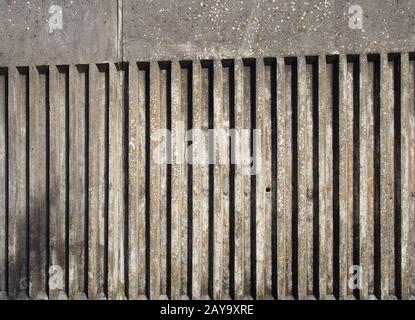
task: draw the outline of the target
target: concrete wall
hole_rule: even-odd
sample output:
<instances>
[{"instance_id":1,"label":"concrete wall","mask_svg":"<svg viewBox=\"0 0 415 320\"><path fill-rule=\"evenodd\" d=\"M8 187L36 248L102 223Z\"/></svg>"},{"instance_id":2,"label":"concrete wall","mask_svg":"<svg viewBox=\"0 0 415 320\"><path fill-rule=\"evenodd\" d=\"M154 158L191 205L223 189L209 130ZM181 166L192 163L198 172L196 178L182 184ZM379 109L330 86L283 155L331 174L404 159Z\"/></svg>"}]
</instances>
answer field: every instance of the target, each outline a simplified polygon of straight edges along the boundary
<instances>
[{"instance_id":1,"label":"concrete wall","mask_svg":"<svg viewBox=\"0 0 415 320\"><path fill-rule=\"evenodd\" d=\"M289 1L247 0L204 1L120 0L68 1L64 0L50 1L22 1L2 0L0 4L1 29L0 34L0 65L59 64L141 60L158 60L208 58L226 58L307 54L322 54L409 51L413 49L415 40L413 33L415 9L411 0L398 1L394 0L380 1L376 0L344 1L327 0ZM62 6L63 29L49 33L49 18L53 15L48 11L51 5ZM363 11L363 29L349 29L350 5L360 5Z\"/></svg>"},{"instance_id":2,"label":"concrete wall","mask_svg":"<svg viewBox=\"0 0 415 320\"><path fill-rule=\"evenodd\" d=\"M415 72L413 27L415 16L413 1L247 1L45 1L0 1L0 297L7 299L166 299L413 299L415 295L415 143ZM246 167L230 163L230 141L223 134L213 140L225 148L225 162L218 164L159 163L158 128L168 128L179 141L185 140L178 127L183 123L183 129L260 129L261 149L253 155L258 165L256 174L247 174ZM351 4L359 4L363 10L363 29L350 29L348 11ZM50 5L62 6L63 29L49 30ZM354 270L362 270L360 291L348 285ZM180 151L193 160L202 144L194 142L193 154L182 145ZM250 133L242 150L253 151Z\"/></svg>"}]
</instances>

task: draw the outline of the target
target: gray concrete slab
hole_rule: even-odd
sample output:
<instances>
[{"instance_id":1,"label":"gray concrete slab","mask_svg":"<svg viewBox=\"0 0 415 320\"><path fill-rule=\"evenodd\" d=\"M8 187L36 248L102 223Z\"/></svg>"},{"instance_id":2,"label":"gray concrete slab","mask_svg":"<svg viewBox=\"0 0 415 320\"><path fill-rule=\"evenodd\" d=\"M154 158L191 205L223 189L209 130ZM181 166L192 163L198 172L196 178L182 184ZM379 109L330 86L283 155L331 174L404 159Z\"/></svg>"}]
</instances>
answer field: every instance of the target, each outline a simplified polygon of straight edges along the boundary
<instances>
[{"instance_id":1,"label":"gray concrete slab","mask_svg":"<svg viewBox=\"0 0 415 320\"><path fill-rule=\"evenodd\" d=\"M384 51L411 51L415 46L415 39L412 31L415 23L415 8L413 0L390 0L384 1L362 0L355 1L333 0L286 1L274 0L227 0L169 1L161 0L145 1L124 0L123 33L125 60L131 59L216 58L310 54L324 53ZM349 14L350 5L360 5L362 9L362 29L350 29L349 20L353 14Z\"/></svg>"},{"instance_id":2,"label":"gray concrete slab","mask_svg":"<svg viewBox=\"0 0 415 320\"><path fill-rule=\"evenodd\" d=\"M415 11L414 0L356 0L307 0L303 1L259 0L186 0L176 1L154 0L123 0L122 31L118 33L117 0L55 0L42 0L22 1L0 0L0 65L55 64L118 61L122 54L123 60L159 60L209 58L229 58L284 55L377 52L413 51L415 47L415 37L413 31L415 24ZM52 15L49 11L50 5L60 5L63 11L63 30L49 31L49 20ZM362 29L352 29L349 25L350 14L349 10L352 5L359 5L362 9ZM121 34L122 43L116 35ZM123 44L118 50L118 43Z\"/></svg>"},{"instance_id":3,"label":"gray concrete slab","mask_svg":"<svg viewBox=\"0 0 415 320\"><path fill-rule=\"evenodd\" d=\"M58 64L112 61L117 59L117 1L111 0L36 0L24 1L0 0L0 65L14 64L12 65L45 64L54 63ZM49 21L53 14L49 13L49 9L53 4L62 7L62 29L56 29L50 34Z\"/></svg>"},{"instance_id":4,"label":"gray concrete slab","mask_svg":"<svg viewBox=\"0 0 415 320\"><path fill-rule=\"evenodd\" d=\"M415 0L348 0L346 1L336 1L336 12L337 28L336 49L342 52L377 52L381 51L386 52L411 51L415 50ZM348 12L349 7L354 4L360 5L363 11L363 24L361 30L348 28L349 15Z\"/></svg>"},{"instance_id":5,"label":"gray concrete slab","mask_svg":"<svg viewBox=\"0 0 415 320\"><path fill-rule=\"evenodd\" d=\"M307 5L301 1L292 6L289 2L277 1L223 0L185 1L171 2L159 0L153 1L142 1L124 0L124 51L126 59L137 57L162 59L171 57L198 58L251 56L258 55L271 55L283 52L287 54L300 52L313 51L317 48L329 52L334 50L334 21L330 17L335 13L334 0L325 1L324 5L320 6L316 15L310 15L314 1L309 1ZM327 21L323 22L325 16Z\"/></svg>"}]
</instances>

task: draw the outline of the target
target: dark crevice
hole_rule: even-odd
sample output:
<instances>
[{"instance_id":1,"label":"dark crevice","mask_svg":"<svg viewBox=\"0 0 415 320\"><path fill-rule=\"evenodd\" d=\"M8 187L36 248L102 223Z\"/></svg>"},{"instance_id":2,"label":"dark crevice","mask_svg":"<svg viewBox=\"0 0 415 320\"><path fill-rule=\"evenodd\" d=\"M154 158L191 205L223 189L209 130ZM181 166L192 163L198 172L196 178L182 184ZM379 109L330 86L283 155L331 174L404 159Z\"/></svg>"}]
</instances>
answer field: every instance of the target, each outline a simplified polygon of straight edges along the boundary
<instances>
[{"instance_id":1,"label":"dark crevice","mask_svg":"<svg viewBox=\"0 0 415 320\"><path fill-rule=\"evenodd\" d=\"M320 221L319 216L319 146L318 142L319 136L319 125L318 127L319 119L319 72L318 57L312 56L314 57L309 57L309 63L312 64L312 121L313 125L312 138L312 147L313 189L313 227L312 238L313 256L312 260L313 268L313 295L316 299L320 299L320 280L319 275L320 271L319 262L320 253L319 238L320 240L319 231L319 225Z\"/></svg>"},{"instance_id":2,"label":"dark crevice","mask_svg":"<svg viewBox=\"0 0 415 320\"><path fill-rule=\"evenodd\" d=\"M29 195L30 185L30 89L29 68L23 67L25 68L18 68L21 75L24 75L25 99L25 116L26 124L25 151L26 165L25 169L26 179L25 183L26 191L26 215L25 219L26 245L26 253L25 251L27 265L25 267L26 277L25 290L28 298L30 295L30 254L30 199ZM19 284L19 291L23 290Z\"/></svg>"},{"instance_id":3,"label":"dark crevice","mask_svg":"<svg viewBox=\"0 0 415 320\"><path fill-rule=\"evenodd\" d=\"M88 171L89 165L89 126L90 94L89 89L90 85L89 72L90 70L88 66L85 70L85 109L84 113L85 129L85 138L84 155L85 159L84 178L84 186L85 190L89 190L89 175ZM85 241L84 248L84 291L85 295L88 295L89 279L88 275L89 265L89 204L89 192L85 192L85 199L84 197L85 204L85 208L84 219L85 223L84 230L84 237ZM67 160L69 169L69 155L70 151L69 134L69 121L70 117L69 100L69 76L67 79L68 83L67 88L67 93L68 97L67 102L67 106L68 114L67 112L68 134L67 140L68 152L68 158ZM69 214L69 207L66 213ZM68 181L69 181L69 176L67 177ZM69 182L68 184L68 190L69 188ZM69 200L69 194L68 197Z\"/></svg>"},{"instance_id":4,"label":"dark crevice","mask_svg":"<svg viewBox=\"0 0 415 320\"><path fill-rule=\"evenodd\" d=\"M145 95L145 155L145 249L145 255L146 259L145 268L145 287L146 297L149 298L150 296L150 282L151 276L150 271L150 262L151 258L150 245L150 181L151 177L150 172L150 64L147 62L138 63L138 70L145 73L145 89L144 87Z\"/></svg>"},{"instance_id":5,"label":"dark crevice","mask_svg":"<svg viewBox=\"0 0 415 320\"><path fill-rule=\"evenodd\" d=\"M348 61L352 63L353 95L353 225L352 229L353 241L353 265L361 265L360 256L360 138L359 140L360 134L360 61L358 55L348 56ZM356 299L360 299L360 290L356 287L353 292L353 294Z\"/></svg>"},{"instance_id":6,"label":"dark crevice","mask_svg":"<svg viewBox=\"0 0 415 320\"><path fill-rule=\"evenodd\" d=\"M65 263L65 286L64 291L69 298L69 256L70 252L69 241L69 208L70 210L69 203L69 156L69 111L70 113L69 104L69 66L58 66L57 69L58 75L60 78L63 73L64 85L64 90L63 94L64 104L64 122L65 120L64 137L65 140L64 145L64 165L65 171L64 175L65 183L65 213L64 211L65 219L64 225L65 231L65 251L64 255Z\"/></svg>"},{"instance_id":7,"label":"dark crevice","mask_svg":"<svg viewBox=\"0 0 415 320\"><path fill-rule=\"evenodd\" d=\"M235 223L236 219L235 200L235 164L231 163L234 158L234 150L231 145L234 140L234 137L229 137L228 141L229 149L229 218L229 271L230 275L229 282L229 292L231 299L235 299L235 253L236 249L235 244ZM229 95L229 127L232 133L235 128L235 83L234 60L225 60L222 65L227 68L229 83L229 92L223 93Z\"/></svg>"},{"instance_id":8,"label":"dark crevice","mask_svg":"<svg viewBox=\"0 0 415 320\"><path fill-rule=\"evenodd\" d=\"M105 158L104 171L105 172L104 177L105 182L104 185L104 251L104 277L103 292L108 299L109 295L109 279L108 275L109 265L109 202L109 119L110 97L110 88L109 69L109 65L105 63L101 72L105 72L105 112L104 110L105 123L104 136L105 134L104 151Z\"/></svg>"},{"instance_id":9,"label":"dark crevice","mask_svg":"<svg viewBox=\"0 0 415 320\"><path fill-rule=\"evenodd\" d=\"M123 155L124 183L124 187L123 202L125 205L123 214L124 216L124 271L124 278L125 282L124 289L124 294L127 299L129 298L129 260L130 256L129 251L129 203L128 199L129 191L129 176L128 172L129 166L129 151L129 104L129 64L121 64L121 70L125 73L122 81L123 85L123 111L124 117L122 125L124 134L123 137Z\"/></svg>"},{"instance_id":10,"label":"dark crevice","mask_svg":"<svg viewBox=\"0 0 415 320\"><path fill-rule=\"evenodd\" d=\"M333 157L333 229L333 293L336 299L339 299L340 293L339 281L340 279L340 255L339 257L340 235L339 190L339 111L339 56L328 56L328 62L332 64L332 98L333 96L332 105L332 121L333 125L332 129L333 139L332 151Z\"/></svg>"},{"instance_id":11,"label":"dark crevice","mask_svg":"<svg viewBox=\"0 0 415 320\"><path fill-rule=\"evenodd\" d=\"M49 67L38 68L39 73L45 77L44 97L45 97L44 113L45 119L45 161L46 159L45 168L45 185L46 189L45 200L46 200L45 207L46 212L45 223L46 221L45 229L46 233L44 246L46 263L44 271L45 275L45 287L46 293L49 297L49 276L50 254L50 227L50 186L50 157L49 159L50 151L50 120L49 116L50 112L50 95L49 97L50 88ZM64 267L66 273L67 267L66 262ZM65 282L67 279L65 273ZM69 250L66 248L65 253Z\"/></svg>"},{"instance_id":12,"label":"dark crevice","mask_svg":"<svg viewBox=\"0 0 415 320\"><path fill-rule=\"evenodd\" d=\"M4 128L5 132L4 140L5 144L4 149L5 152L4 157L5 161L4 165L5 175L4 187L5 193L5 213L4 211L5 227L4 233L5 241L4 248L5 260L4 271L5 269L4 278L4 283L5 287L4 290L6 294L9 294L9 248L8 250L9 244L9 203L9 140L9 115L8 117L9 109L9 103L8 99L9 93L9 77L7 68L0 68L0 76L4 78L4 98L3 102L5 107L4 112Z\"/></svg>"},{"instance_id":13,"label":"dark crevice","mask_svg":"<svg viewBox=\"0 0 415 320\"><path fill-rule=\"evenodd\" d=\"M172 177L171 154L171 136L167 135L166 140L166 154L167 158L166 173L166 239L166 294L169 299L171 299L171 284L172 268L171 264L172 256L172 232L171 234L172 220L171 202L172 200ZM165 100L166 110L162 110L165 114L166 123L164 124L169 132L171 132L172 125L171 94L171 62L160 62L160 69L165 72L165 81L161 85L165 86L166 92Z\"/></svg>"},{"instance_id":14,"label":"dark crevice","mask_svg":"<svg viewBox=\"0 0 415 320\"><path fill-rule=\"evenodd\" d=\"M379 299L381 299L381 238L380 225L381 221L380 212L380 197L381 193L380 178L380 150L380 85L380 55L369 55L368 58L373 65L373 92L374 136L374 262L374 295Z\"/></svg>"},{"instance_id":15,"label":"dark crevice","mask_svg":"<svg viewBox=\"0 0 415 320\"><path fill-rule=\"evenodd\" d=\"M401 155L401 98L401 57L399 54L390 55L390 58L393 62L393 80L394 102L394 194L395 198L394 207L394 252L395 272L394 276L395 282L395 294L398 299L402 299L401 258L402 247L401 240L402 231L401 228Z\"/></svg>"},{"instance_id":16,"label":"dark crevice","mask_svg":"<svg viewBox=\"0 0 415 320\"><path fill-rule=\"evenodd\" d=\"M209 205L208 220L208 265L208 295L210 299L214 299L214 240L214 225L215 221L214 214L215 216L214 207L214 166L211 158L212 154L209 153L208 177L209 181L209 197L208 201ZM214 127L214 73L212 60L201 60L202 69L206 69L207 75L207 91L208 125L208 129L213 129ZM208 150L213 150L213 139L209 133L208 138Z\"/></svg>"},{"instance_id":17,"label":"dark crevice","mask_svg":"<svg viewBox=\"0 0 415 320\"><path fill-rule=\"evenodd\" d=\"M190 163L190 156L191 155L187 154L187 196L187 218L188 222L187 239L188 246L187 247L187 294L190 299L192 296L192 285L193 263L192 257L193 245L192 237L193 235L193 194L192 189L193 169ZM190 61L182 61L180 64L182 69L186 71L186 98L187 107L186 114L187 116L186 121L187 125L187 130L191 130L193 123L193 118L192 109L193 105L192 86L192 66ZM192 141L188 141L186 146L187 150L190 150L191 142Z\"/></svg>"},{"instance_id":18,"label":"dark crevice","mask_svg":"<svg viewBox=\"0 0 415 320\"><path fill-rule=\"evenodd\" d=\"M298 231L298 161L298 85L298 71L297 58L287 58L285 63L291 67L291 104L292 114L291 125L292 143L291 147L292 159L292 221L291 229L292 243L292 294L295 299L299 299L299 274L298 270L299 264L298 248L299 244Z\"/></svg>"},{"instance_id":19,"label":"dark crevice","mask_svg":"<svg viewBox=\"0 0 415 320\"><path fill-rule=\"evenodd\" d=\"M256 178L255 174L251 174L250 179L250 241L251 245L250 274L251 279L250 286L250 294L255 300L257 296L256 289L257 282L256 273L256 220L257 222L256 213ZM256 151L254 149L254 129L256 129L256 70L255 59L244 59L243 62L245 67L249 67L249 95L250 107L249 105L250 115L250 155L251 159L257 159ZM256 167L255 160L251 165L251 173L255 173Z\"/></svg>"}]
</instances>

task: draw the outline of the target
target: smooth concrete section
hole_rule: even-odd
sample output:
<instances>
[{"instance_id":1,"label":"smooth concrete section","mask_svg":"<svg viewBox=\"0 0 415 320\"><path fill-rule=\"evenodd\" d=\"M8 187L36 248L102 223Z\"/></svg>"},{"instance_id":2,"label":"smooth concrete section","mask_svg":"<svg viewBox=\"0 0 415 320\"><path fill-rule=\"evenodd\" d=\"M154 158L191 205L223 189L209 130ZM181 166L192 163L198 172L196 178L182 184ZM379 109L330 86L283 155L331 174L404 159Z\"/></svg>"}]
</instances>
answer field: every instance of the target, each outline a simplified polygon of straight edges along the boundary
<instances>
[{"instance_id":1,"label":"smooth concrete section","mask_svg":"<svg viewBox=\"0 0 415 320\"><path fill-rule=\"evenodd\" d=\"M344 1L336 0L336 17L337 25L336 30L337 34L336 45L336 49L341 52L350 53L377 52L397 52L401 51L406 52L415 51L415 2L412 0L352 0ZM363 30L353 30L348 27L349 16L348 9L352 4L357 4L361 6L363 10Z\"/></svg>"},{"instance_id":2,"label":"smooth concrete section","mask_svg":"<svg viewBox=\"0 0 415 320\"><path fill-rule=\"evenodd\" d=\"M275 55L282 52L289 54L304 52L312 52L318 49L327 52L333 52L335 43L334 24L333 16L335 9L333 0L325 1L315 9L315 14L310 13L319 1L309 1L307 5L302 1L293 2L283 1L256 1L242 0L208 1L183 1L171 2L159 0L153 1L143 1L125 0L124 5L124 49L126 60L138 55L146 58L167 59L174 57L187 58L237 57L242 56L269 55Z\"/></svg>"},{"instance_id":3,"label":"smooth concrete section","mask_svg":"<svg viewBox=\"0 0 415 320\"><path fill-rule=\"evenodd\" d=\"M284 1L278 0L233 0L167 1L163 0L147 1L124 0L124 19L123 33L125 60L144 59L225 58L309 54L347 52L345 53L410 51L415 48L414 26L415 22L415 6L412 0L397 1L393 0L382 1L364 0L353 1L335 0ZM349 24L349 9L351 5L360 5L362 9L363 29L350 29Z\"/></svg>"},{"instance_id":4,"label":"smooth concrete section","mask_svg":"<svg viewBox=\"0 0 415 320\"><path fill-rule=\"evenodd\" d=\"M29 65L83 63L111 61L117 60L117 1L111 0L38 0L22 1L0 0L0 65ZM62 7L62 29L55 29L51 34L49 28L49 20L53 15L48 11L53 4Z\"/></svg>"},{"instance_id":5,"label":"smooth concrete section","mask_svg":"<svg viewBox=\"0 0 415 320\"><path fill-rule=\"evenodd\" d=\"M184 0L180 1L146 0L43 1L39 0L25 1L0 0L0 65L57 64L117 61L189 59L208 58L229 58L285 55L412 51L415 47L415 7L412 0L393 0L381 1L365 0L353 1L331 0L286 1L276 0ZM63 29L49 33L50 5L61 5L63 13ZM349 10L351 5L359 5L362 9L363 24L361 29L350 29L349 24L350 15Z\"/></svg>"}]
</instances>

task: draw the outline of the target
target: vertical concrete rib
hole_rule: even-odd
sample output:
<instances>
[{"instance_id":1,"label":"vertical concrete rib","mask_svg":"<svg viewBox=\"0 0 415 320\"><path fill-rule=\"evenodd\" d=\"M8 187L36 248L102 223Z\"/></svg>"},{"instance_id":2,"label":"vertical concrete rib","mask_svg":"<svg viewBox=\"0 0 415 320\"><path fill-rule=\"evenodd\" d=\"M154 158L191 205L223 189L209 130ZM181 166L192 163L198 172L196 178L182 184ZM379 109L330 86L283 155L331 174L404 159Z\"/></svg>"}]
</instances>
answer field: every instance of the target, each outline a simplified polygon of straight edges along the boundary
<instances>
[{"instance_id":1,"label":"vertical concrete rib","mask_svg":"<svg viewBox=\"0 0 415 320\"><path fill-rule=\"evenodd\" d=\"M360 104L359 117L360 121L359 126L360 161L359 182L359 201L360 249L360 256L359 258L362 272L361 282L360 299L369 299L369 270L371 262L370 257L371 243L374 239L370 235L373 229L373 223L370 222L373 215L373 174L374 170L373 155L373 102L368 89L371 84L368 71L368 60L366 55L360 55L359 59L360 71Z\"/></svg>"},{"instance_id":2,"label":"vertical concrete rib","mask_svg":"<svg viewBox=\"0 0 415 320\"><path fill-rule=\"evenodd\" d=\"M226 135L228 133L223 130L225 121L224 117L223 102L223 70L221 60L215 60L213 66L214 79L213 80L213 107L214 113L213 117L214 125L213 131L210 135L213 140L213 149L214 171L214 215L213 219L214 223L214 227L213 270L213 299L221 299L223 294L223 271L224 227L224 208L226 205L223 198L223 193L225 190L227 181L226 177L223 177L224 165L227 160Z\"/></svg>"},{"instance_id":3,"label":"vertical concrete rib","mask_svg":"<svg viewBox=\"0 0 415 320\"><path fill-rule=\"evenodd\" d=\"M309 264L309 253L308 249L311 244L309 242L309 236L308 221L310 221L309 215L312 214L309 193L312 192L312 182L309 178L309 171L308 164L311 160L310 153L312 145L307 137L311 134L308 121L308 114L310 110L309 87L307 84L307 67L305 57L298 57L298 98L297 121L297 134L298 160L297 164L298 176L298 241L298 293L298 299L306 299L308 294L308 276L309 274L307 270L311 264Z\"/></svg>"},{"instance_id":4,"label":"vertical concrete rib","mask_svg":"<svg viewBox=\"0 0 415 320\"><path fill-rule=\"evenodd\" d=\"M68 91L67 95L68 113L67 117L69 118L68 138L69 165L68 169L69 181L68 189L69 195L68 213L69 235L69 299L86 299L88 292L88 279L87 259L89 253L87 249L88 230L87 219L88 211L87 196L88 192L87 185L87 160L88 152L86 143L88 134L87 129L87 118L89 102L88 97L89 88L88 85L88 75L89 69L83 69L81 73L76 66L70 64L66 78L65 91Z\"/></svg>"},{"instance_id":5,"label":"vertical concrete rib","mask_svg":"<svg viewBox=\"0 0 415 320\"><path fill-rule=\"evenodd\" d=\"M381 226L381 299L389 299L393 294L390 287L394 285L391 278L394 272L393 265L394 257L393 253L394 237L394 186L394 141L393 137L394 131L394 100L392 83L393 79L391 64L388 59L388 54L381 54L380 61L381 74L380 121L380 152L381 156L380 163L380 181L381 191L380 200L381 212L380 212Z\"/></svg>"},{"instance_id":6,"label":"vertical concrete rib","mask_svg":"<svg viewBox=\"0 0 415 320\"><path fill-rule=\"evenodd\" d=\"M8 163L7 159L8 151L7 139L8 129L8 102L7 91L8 73L7 68L0 68L0 299L7 299L8 279L7 280L8 268L7 264L8 258L7 238L8 234L8 210L7 206L8 202Z\"/></svg>"},{"instance_id":7,"label":"vertical concrete rib","mask_svg":"<svg viewBox=\"0 0 415 320\"><path fill-rule=\"evenodd\" d=\"M290 185L291 164L289 160L289 155L291 151L287 143L291 135L289 128L289 121L287 108L291 107L287 103L287 94L290 90L286 90L286 79L284 58L278 56L277 61L276 101L277 145L277 173L276 177L277 199L276 205L277 209L277 230L272 230L277 233L277 268L278 272L277 279L277 295L279 299L285 299L288 293L287 286L287 261L289 258L287 254L287 232L289 232L287 225L287 218L291 213L291 208L287 202L291 200Z\"/></svg>"},{"instance_id":8,"label":"vertical concrete rib","mask_svg":"<svg viewBox=\"0 0 415 320\"><path fill-rule=\"evenodd\" d=\"M262 154L263 169L265 170L263 183L264 189L264 221L264 233L262 239L264 243L264 299L271 299L275 298L277 290L276 273L277 273L276 254L277 239L276 232L276 206L274 203L276 199L276 183L274 183L276 175L276 159L277 147L276 132L277 126L276 111L276 63L274 58L272 59L264 59L264 82L263 87L264 103L262 119L262 137L263 141L259 150Z\"/></svg>"},{"instance_id":9,"label":"vertical concrete rib","mask_svg":"<svg viewBox=\"0 0 415 320\"><path fill-rule=\"evenodd\" d=\"M125 152L124 147L124 125L126 117L125 111L124 86L126 83L126 72L122 65L109 64L109 120L109 148L108 152L109 160L109 171L108 202L109 206L108 211L108 299L126 299L125 290L126 281L125 276L125 228L127 228L125 216L126 212L125 197L125 193L124 156Z\"/></svg>"},{"instance_id":10,"label":"vertical concrete rib","mask_svg":"<svg viewBox=\"0 0 415 320\"><path fill-rule=\"evenodd\" d=\"M347 55L340 55L339 60L339 86L340 90L339 95L339 210L339 230L340 234L339 241L339 298L344 299L349 298L350 292L348 286L348 277L349 269L352 265L352 242L351 231L353 199L353 126L353 111L352 76L348 69Z\"/></svg>"},{"instance_id":11,"label":"vertical concrete rib","mask_svg":"<svg viewBox=\"0 0 415 320\"><path fill-rule=\"evenodd\" d=\"M49 146L50 150L49 155L49 226L50 240L48 244L50 248L49 271L50 275L56 277L49 280L49 299L67 299L68 290L67 285L69 282L67 278L68 272L67 249L66 245L68 236L66 233L67 221L67 165L67 111L66 107L67 103L66 87L67 85L66 78L67 72L60 72L59 67L52 65L49 69L49 97L50 101L49 112Z\"/></svg>"},{"instance_id":12,"label":"vertical concrete rib","mask_svg":"<svg viewBox=\"0 0 415 320\"><path fill-rule=\"evenodd\" d=\"M190 138L192 141L191 152L193 168L192 194L193 198L193 215L192 238L192 246L193 250L192 255L192 299L201 299L201 271L202 237L202 209L201 196L202 190L201 179L204 173L200 165L195 165L196 159L196 155L200 152L199 147L195 142L195 133L193 130ZM200 128L201 122L201 110L202 106L201 97L202 84L201 73L201 66L199 61L192 61L192 104L193 128Z\"/></svg>"},{"instance_id":13,"label":"vertical concrete rib","mask_svg":"<svg viewBox=\"0 0 415 320\"><path fill-rule=\"evenodd\" d=\"M332 108L330 96L331 84L328 67L327 68L326 56L319 56L318 65L319 70L318 77L319 77L318 84L319 103L318 110L318 163L319 188L318 192L319 206L319 244L314 244L319 246L319 290L321 299L330 299L332 292L329 288L329 283L331 278L332 270L329 266L329 257L333 250L332 245L332 238L330 230L330 217L332 214L333 188L332 165Z\"/></svg>"},{"instance_id":14,"label":"vertical concrete rib","mask_svg":"<svg viewBox=\"0 0 415 320\"><path fill-rule=\"evenodd\" d=\"M107 296L107 240L106 220L107 170L106 160L107 158L107 143L106 135L108 111L108 94L107 96L108 65L91 65L89 84L88 90L91 98L91 102L89 110L89 121L88 181L88 191L89 233L88 237L89 241L89 246L88 264L89 268L88 291L88 297L92 299L105 299Z\"/></svg>"},{"instance_id":15,"label":"vertical concrete rib","mask_svg":"<svg viewBox=\"0 0 415 320\"><path fill-rule=\"evenodd\" d=\"M29 263L30 278L29 287L29 294L31 298L38 299L47 299L46 285L48 268L47 263L48 243L47 245L48 225L48 206L47 201L48 197L46 184L47 170L47 156L46 117L48 113L48 106L46 74L40 74L37 67L31 66L29 70L29 157L29 229L29 246L30 250Z\"/></svg>"},{"instance_id":16,"label":"vertical concrete rib","mask_svg":"<svg viewBox=\"0 0 415 320\"><path fill-rule=\"evenodd\" d=\"M269 198L267 188L270 184L270 173L271 169L270 164L270 147L271 143L270 138L270 109L266 109L265 100L265 67L263 59L256 59L255 72L256 77L255 81L256 95L256 110L255 131L253 135L253 143L254 173L256 180L256 189L255 193L256 199L256 225L255 230L256 256L256 275L255 279L256 291L256 299L265 299L265 251L266 245L264 238L266 229L265 224L265 220L270 214L271 207L269 203Z\"/></svg>"},{"instance_id":17,"label":"vertical concrete rib","mask_svg":"<svg viewBox=\"0 0 415 320\"><path fill-rule=\"evenodd\" d=\"M147 121L146 117L147 111L146 98L147 94L146 89L146 77L148 70L139 67L137 63L131 62L129 65L129 99L128 122L128 216L129 224L128 237L129 258L128 262L129 278L129 299L143 299L148 298L146 295L146 270L148 262L146 259L147 244L146 240L146 210L147 206L146 187L146 152L146 131Z\"/></svg>"},{"instance_id":18,"label":"vertical concrete rib","mask_svg":"<svg viewBox=\"0 0 415 320\"><path fill-rule=\"evenodd\" d=\"M162 130L162 135L157 137L159 139L157 144L154 149L155 153L159 152L159 156L160 162L156 164L160 167L159 195L160 209L160 221L159 225L160 239L160 260L159 264L160 274L160 299L167 299L169 294L168 284L170 276L170 263L169 258L171 250L169 241L171 216L170 217L168 185L169 181L168 174L168 161L169 157L168 150L168 135L164 136L165 130L169 130L168 116L167 115L170 104L169 88L170 84L170 62L159 62L159 93L160 115L160 124L156 130Z\"/></svg>"},{"instance_id":19,"label":"vertical concrete rib","mask_svg":"<svg viewBox=\"0 0 415 320\"><path fill-rule=\"evenodd\" d=\"M26 68L9 67L9 86L8 90L10 107L9 110L9 138L8 145L10 146L9 153L9 233L9 237L8 241L9 247L9 294L10 298L27 299L29 296L29 277L28 273L29 269L28 224L28 171L28 117L29 81L28 77L29 70Z\"/></svg>"},{"instance_id":20,"label":"vertical concrete rib","mask_svg":"<svg viewBox=\"0 0 415 320\"><path fill-rule=\"evenodd\" d=\"M231 216L231 211L234 207L234 202L230 200L234 192L234 173L231 162L231 152L230 137L231 133L230 128L231 123L234 124L233 108L234 106L234 97L232 96L234 92L232 62L222 60L220 64L223 69L222 97L223 101L221 127L223 128L215 135L219 136L223 131L225 134L224 139L219 138L221 147L219 155L221 159L221 190L222 196L223 234L222 267L222 274L221 285L223 290L221 298L226 300L231 299L230 292L233 287L234 282L231 281L234 271L234 264L230 262L234 254L234 242L230 240L234 230L230 225L234 220Z\"/></svg>"},{"instance_id":21,"label":"vertical concrete rib","mask_svg":"<svg viewBox=\"0 0 415 320\"><path fill-rule=\"evenodd\" d=\"M234 70L235 84L235 129L232 138L232 148L234 148L235 178L235 188L234 199L235 203L234 220L235 250L234 299L243 299L244 295L244 236L243 232L244 228L244 182L245 184L243 168L241 162L241 131L244 127L243 118L244 120L243 97L243 61L239 59L235 61Z\"/></svg>"},{"instance_id":22,"label":"vertical concrete rib","mask_svg":"<svg viewBox=\"0 0 415 320\"><path fill-rule=\"evenodd\" d=\"M185 220L187 216L186 203L187 203L186 192L186 155L185 133L186 127L186 111L182 103L181 96L182 92L181 87L181 67L179 61L173 61L171 68L171 91L172 95L171 100L171 115L172 122L171 126L172 132L171 140L172 146L172 174L171 219L171 290L171 298L176 300L182 298L181 288L183 279L182 274L184 272L182 262L182 256L187 254L182 245L183 228L185 227Z\"/></svg>"},{"instance_id":23,"label":"vertical concrete rib","mask_svg":"<svg viewBox=\"0 0 415 320\"><path fill-rule=\"evenodd\" d=\"M160 86L160 70L157 62L150 62L150 137L148 137L150 140L150 190L150 215L150 259L149 263L150 267L150 299L159 299L161 294L160 281L160 264L161 260L160 251L160 226L161 204L160 194L161 182L161 154L157 154L157 146L162 149L159 132L162 128L161 119Z\"/></svg>"}]
</instances>

